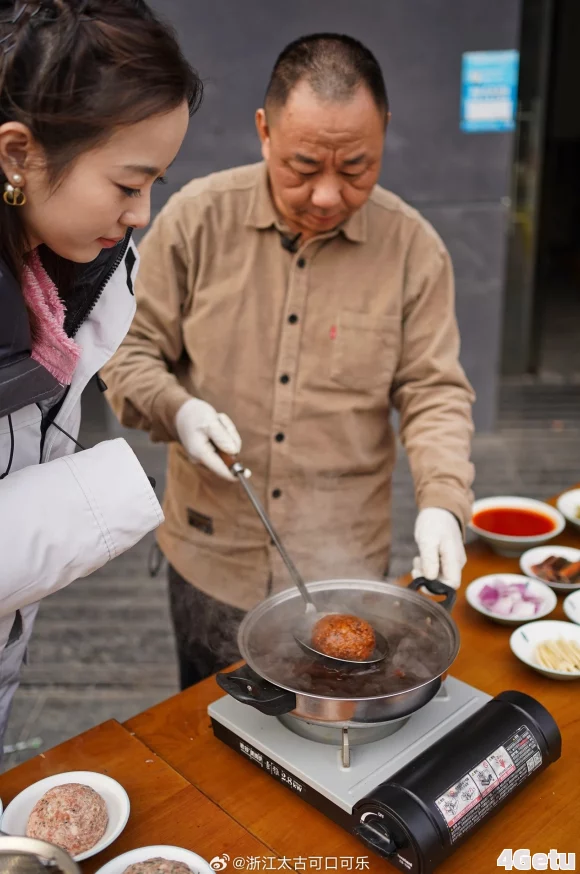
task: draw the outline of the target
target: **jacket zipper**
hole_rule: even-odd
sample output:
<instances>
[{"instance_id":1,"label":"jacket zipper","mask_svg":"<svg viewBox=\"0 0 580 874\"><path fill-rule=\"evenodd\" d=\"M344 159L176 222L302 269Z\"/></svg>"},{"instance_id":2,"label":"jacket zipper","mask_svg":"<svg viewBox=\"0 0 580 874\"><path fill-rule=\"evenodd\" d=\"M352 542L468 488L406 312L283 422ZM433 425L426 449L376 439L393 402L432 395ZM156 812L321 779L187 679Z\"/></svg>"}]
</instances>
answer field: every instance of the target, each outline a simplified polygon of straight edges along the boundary
<instances>
[{"instance_id":1,"label":"jacket zipper","mask_svg":"<svg viewBox=\"0 0 580 874\"><path fill-rule=\"evenodd\" d=\"M130 243L133 231L129 230L125 238L123 245L114 262L107 272L89 307L71 331L71 338L74 338L83 324L92 312L101 296L104 289L112 276L118 268L124 258Z\"/></svg>"},{"instance_id":2,"label":"jacket zipper","mask_svg":"<svg viewBox=\"0 0 580 874\"><path fill-rule=\"evenodd\" d=\"M101 296L104 289L111 278L122 262L129 246L133 233L129 231L126 236L125 240L114 262L108 270L99 287L89 307L75 326L71 332L70 337L74 338L82 325L90 315ZM65 391L59 401L44 415L41 406L37 404L41 413L41 435L39 463L41 463L45 442L46 436L48 429L60 411L71 387L67 386Z\"/></svg>"}]
</instances>

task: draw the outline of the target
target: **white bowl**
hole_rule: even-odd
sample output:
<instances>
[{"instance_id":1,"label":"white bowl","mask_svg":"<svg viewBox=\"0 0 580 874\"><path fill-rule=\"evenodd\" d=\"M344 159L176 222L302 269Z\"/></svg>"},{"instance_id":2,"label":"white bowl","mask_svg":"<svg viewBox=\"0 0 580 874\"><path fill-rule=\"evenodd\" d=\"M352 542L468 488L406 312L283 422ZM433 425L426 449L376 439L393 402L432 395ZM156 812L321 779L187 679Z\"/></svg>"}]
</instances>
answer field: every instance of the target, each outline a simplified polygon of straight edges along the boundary
<instances>
[{"instance_id":1,"label":"white bowl","mask_svg":"<svg viewBox=\"0 0 580 874\"><path fill-rule=\"evenodd\" d=\"M565 598L563 602L563 609L567 617L573 622L580 625L580 591L576 591Z\"/></svg>"},{"instance_id":2,"label":"white bowl","mask_svg":"<svg viewBox=\"0 0 580 874\"><path fill-rule=\"evenodd\" d=\"M173 861L179 861L189 866L194 874L215 874L214 870L207 861L200 856L188 850L174 846L156 845L131 850L111 860L99 869L95 874L122 874L129 865L159 857Z\"/></svg>"},{"instance_id":3,"label":"white bowl","mask_svg":"<svg viewBox=\"0 0 580 874\"><path fill-rule=\"evenodd\" d=\"M580 528L580 518L576 517L576 512L580 507L580 489L574 489L564 493L557 499L557 507L560 512L572 525Z\"/></svg>"},{"instance_id":4,"label":"white bowl","mask_svg":"<svg viewBox=\"0 0 580 874\"><path fill-rule=\"evenodd\" d=\"M500 496L477 500L474 504L472 511L472 519L469 524L469 528L488 544L493 551L500 555L507 557L518 557L526 550L532 547L547 543L563 531L566 523L564 518L558 510L543 502L527 498L512 496ZM480 528L473 523L473 519L478 512L489 509L502 507L530 510L540 513L550 518L555 526L553 530L545 534L534 536L513 536L496 534Z\"/></svg>"},{"instance_id":5,"label":"white bowl","mask_svg":"<svg viewBox=\"0 0 580 874\"><path fill-rule=\"evenodd\" d=\"M500 624L511 626L534 622L546 616L554 610L557 604L557 598L554 592L544 583L521 575L505 573L498 573L481 577L471 582L466 589L466 598L471 607L483 615ZM479 600L479 594L486 584L491 585L496 582L501 582L506 584L521 583L526 583L530 593L543 599L543 604L538 613L533 617L514 617L499 615L486 608Z\"/></svg>"},{"instance_id":6,"label":"white bowl","mask_svg":"<svg viewBox=\"0 0 580 874\"><path fill-rule=\"evenodd\" d=\"M520 568L525 575L539 580L555 590L561 592L572 592L580 590L580 583L575 584L558 582L549 582L542 580L536 574L532 572L532 567L552 556L561 557L571 562L580 561L580 550L569 547L557 545L537 547L527 551L520 557Z\"/></svg>"},{"instance_id":7,"label":"white bowl","mask_svg":"<svg viewBox=\"0 0 580 874\"><path fill-rule=\"evenodd\" d=\"M541 674L552 679L563 680L580 679L580 670L571 674L542 667L535 663L533 659L534 650L537 645L545 641L561 639L573 640L580 646L580 626L564 621L549 620L541 622L534 622L521 626L513 632L510 638L510 647L515 656L521 661Z\"/></svg>"},{"instance_id":8,"label":"white bowl","mask_svg":"<svg viewBox=\"0 0 580 874\"><path fill-rule=\"evenodd\" d=\"M72 771L48 777L29 786L13 799L7 807L2 818L1 829L10 835L25 836L28 820L35 805L46 792L56 786L69 783L77 783L89 786L102 796L107 806L109 821L105 834L94 847L74 857L77 862L90 858L103 850L119 837L127 823L130 811L130 802L127 793L119 783L111 778L98 772L86 771Z\"/></svg>"}]
</instances>

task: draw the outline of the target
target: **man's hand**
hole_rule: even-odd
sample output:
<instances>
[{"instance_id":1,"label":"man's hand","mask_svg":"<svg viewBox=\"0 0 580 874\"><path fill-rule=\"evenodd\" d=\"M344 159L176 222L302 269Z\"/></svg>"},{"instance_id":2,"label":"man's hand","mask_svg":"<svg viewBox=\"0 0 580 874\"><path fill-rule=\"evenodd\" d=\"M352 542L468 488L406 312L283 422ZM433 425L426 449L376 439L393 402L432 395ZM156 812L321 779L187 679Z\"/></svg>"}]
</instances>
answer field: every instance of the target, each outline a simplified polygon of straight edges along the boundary
<instances>
[{"instance_id":1,"label":"man's hand","mask_svg":"<svg viewBox=\"0 0 580 874\"><path fill-rule=\"evenodd\" d=\"M414 559L412 572L413 578L422 576L428 579L437 579L456 589L460 586L462 569L466 562L466 556L460 527L454 515L448 511L440 508L424 508L417 516L414 535L419 551L419 556Z\"/></svg>"},{"instance_id":2,"label":"man's hand","mask_svg":"<svg viewBox=\"0 0 580 874\"><path fill-rule=\"evenodd\" d=\"M242 445L239 433L227 415L217 413L211 405L199 399L191 398L182 405L175 418L175 426L181 443L192 460L202 464L224 479L235 481L236 477L231 473L214 449L212 442L222 451L233 456L238 455Z\"/></svg>"}]
</instances>

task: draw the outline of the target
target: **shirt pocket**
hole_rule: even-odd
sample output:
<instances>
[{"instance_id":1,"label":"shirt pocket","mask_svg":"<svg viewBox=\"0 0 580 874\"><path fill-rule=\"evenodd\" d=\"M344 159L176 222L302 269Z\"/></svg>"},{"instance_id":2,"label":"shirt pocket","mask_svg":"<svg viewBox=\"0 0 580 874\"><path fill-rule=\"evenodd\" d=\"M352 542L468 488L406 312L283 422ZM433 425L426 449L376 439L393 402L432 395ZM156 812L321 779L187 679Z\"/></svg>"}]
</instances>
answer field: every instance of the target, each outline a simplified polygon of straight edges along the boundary
<instances>
[{"instance_id":1,"label":"shirt pocket","mask_svg":"<svg viewBox=\"0 0 580 874\"><path fill-rule=\"evenodd\" d=\"M396 369L400 350L401 319L395 316L383 317L372 314L343 310L339 318L331 358L330 373L332 380L346 388L358 391L373 391L379 388L383 388L388 391Z\"/></svg>"}]
</instances>

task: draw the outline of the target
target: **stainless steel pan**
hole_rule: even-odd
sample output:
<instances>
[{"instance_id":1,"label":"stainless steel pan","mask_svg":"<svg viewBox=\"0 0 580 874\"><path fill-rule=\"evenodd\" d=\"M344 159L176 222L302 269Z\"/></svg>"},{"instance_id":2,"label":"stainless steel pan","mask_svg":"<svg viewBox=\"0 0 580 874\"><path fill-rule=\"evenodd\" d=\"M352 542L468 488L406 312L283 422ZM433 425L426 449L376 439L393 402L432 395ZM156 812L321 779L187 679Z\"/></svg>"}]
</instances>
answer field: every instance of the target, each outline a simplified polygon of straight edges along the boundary
<instances>
[{"instance_id":1,"label":"stainless steel pan","mask_svg":"<svg viewBox=\"0 0 580 874\"><path fill-rule=\"evenodd\" d=\"M371 621L388 642L390 655L378 666L357 671L331 670L311 659L299 648L290 630L303 608L302 599L294 587L265 600L247 614L239 629L238 646L247 663L243 668L216 676L219 685L237 700L283 720L302 720L310 724L340 728L370 728L406 718L431 700L440 688L442 679L454 661L459 649L459 632L449 613L456 597L455 591L442 583L421 578L404 587L379 581L338 579L307 584L319 611L351 613ZM441 603L417 591L424 587L434 594L446 596Z\"/></svg>"}]
</instances>

